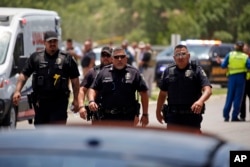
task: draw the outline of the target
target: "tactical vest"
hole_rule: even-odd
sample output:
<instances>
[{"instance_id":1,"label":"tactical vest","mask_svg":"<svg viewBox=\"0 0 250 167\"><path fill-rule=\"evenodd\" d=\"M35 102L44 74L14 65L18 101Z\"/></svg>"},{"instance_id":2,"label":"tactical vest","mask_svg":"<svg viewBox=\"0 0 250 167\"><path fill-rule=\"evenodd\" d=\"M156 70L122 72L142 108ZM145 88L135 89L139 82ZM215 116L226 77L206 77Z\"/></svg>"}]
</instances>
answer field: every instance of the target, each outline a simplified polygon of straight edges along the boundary
<instances>
[{"instance_id":1,"label":"tactical vest","mask_svg":"<svg viewBox=\"0 0 250 167\"><path fill-rule=\"evenodd\" d=\"M169 72L168 77L167 75L169 85L168 90L168 105L173 106L177 106L184 109L190 108L193 103L197 100L198 100L201 95L201 87L199 83L199 81L197 77L197 69L196 65L192 65L190 64L188 68L184 71L178 70L175 64L167 68L169 68Z\"/></svg>"},{"instance_id":2,"label":"tactical vest","mask_svg":"<svg viewBox=\"0 0 250 167\"><path fill-rule=\"evenodd\" d=\"M248 56L245 54L241 52L240 52L235 51L231 52L229 56L228 69L228 75L236 74L239 73L243 73L247 71L246 64L246 63Z\"/></svg>"},{"instance_id":3,"label":"tactical vest","mask_svg":"<svg viewBox=\"0 0 250 167\"><path fill-rule=\"evenodd\" d=\"M64 70L64 66L66 63L66 58L67 54L63 52L59 52L58 56L55 61L56 62L52 65L55 67L49 67L49 62L45 60L45 52L43 51L44 52L39 52L37 56L35 61L36 67L32 80L32 86L34 91L40 93L38 94L55 93L64 93L64 92L69 90L68 87L69 77L65 74L68 73Z\"/></svg>"}]
</instances>

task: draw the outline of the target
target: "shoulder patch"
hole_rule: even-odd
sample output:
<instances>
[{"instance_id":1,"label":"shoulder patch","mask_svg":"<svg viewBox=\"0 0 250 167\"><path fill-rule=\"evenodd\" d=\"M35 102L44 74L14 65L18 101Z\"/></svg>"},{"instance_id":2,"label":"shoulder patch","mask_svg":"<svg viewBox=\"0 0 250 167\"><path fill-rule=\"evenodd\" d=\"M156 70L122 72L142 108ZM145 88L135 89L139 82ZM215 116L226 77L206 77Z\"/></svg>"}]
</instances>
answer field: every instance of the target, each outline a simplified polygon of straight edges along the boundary
<instances>
[{"instance_id":1,"label":"shoulder patch","mask_svg":"<svg viewBox=\"0 0 250 167\"><path fill-rule=\"evenodd\" d=\"M207 76L204 70L202 68L201 71L202 76L206 77Z\"/></svg>"}]
</instances>

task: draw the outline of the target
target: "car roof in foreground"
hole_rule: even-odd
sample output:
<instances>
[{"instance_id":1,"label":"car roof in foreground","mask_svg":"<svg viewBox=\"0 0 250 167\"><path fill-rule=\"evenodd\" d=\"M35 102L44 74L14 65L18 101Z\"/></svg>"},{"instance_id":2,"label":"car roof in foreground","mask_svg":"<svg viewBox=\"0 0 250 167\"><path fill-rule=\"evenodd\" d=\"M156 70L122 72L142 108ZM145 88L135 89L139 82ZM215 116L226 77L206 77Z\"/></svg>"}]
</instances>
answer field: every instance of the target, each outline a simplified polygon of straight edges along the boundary
<instances>
[{"instance_id":1,"label":"car roof in foreground","mask_svg":"<svg viewBox=\"0 0 250 167\"><path fill-rule=\"evenodd\" d=\"M152 159L156 159L165 163L188 164L192 164L192 166L204 166L208 164L223 164L228 160L229 162L229 151L232 150L244 149L243 146L228 143L216 137L208 135L203 135L175 132L161 129L145 128L112 127L104 126L57 126L50 127L45 126L34 130L20 130L0 132L0 155L1 155L10 150L21 150L25 153L28 150L38 150L41 152L47 150L62 151L66 153L77 152L79 156L82 153L95 154L112 155L124 157L140 157L148 160Z\"/></svg>"}]
</instances>

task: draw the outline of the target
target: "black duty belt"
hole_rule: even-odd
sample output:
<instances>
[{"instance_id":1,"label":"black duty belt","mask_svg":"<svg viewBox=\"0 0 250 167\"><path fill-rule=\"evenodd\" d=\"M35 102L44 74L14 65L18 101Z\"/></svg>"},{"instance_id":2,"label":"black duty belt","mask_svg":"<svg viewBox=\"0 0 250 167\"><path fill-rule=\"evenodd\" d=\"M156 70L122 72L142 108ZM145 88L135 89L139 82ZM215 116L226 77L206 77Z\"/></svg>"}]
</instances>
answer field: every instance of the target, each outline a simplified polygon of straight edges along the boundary
<instances>
[{"instance_id":1,"label":"black duty belt","mask_svg":"<svg viewBox=\"0 0 250 167\"><path fill-rule=\"evenodd\" d=\"M126 114L130 112L128 111L115 109L109 109L111 110L106 109L105 108L104 113L111 114Z\"/></svg>"},{"instance_id":2,"label":"black duty belt","mask_svg":"<svg viewBox=\"0 0 250 167\"><path fill-rule=\"evenodd\" d=\"M194 114L194 112L190 109L170 109L170 113L181 114Z\"/></svg>"}]
</instances>

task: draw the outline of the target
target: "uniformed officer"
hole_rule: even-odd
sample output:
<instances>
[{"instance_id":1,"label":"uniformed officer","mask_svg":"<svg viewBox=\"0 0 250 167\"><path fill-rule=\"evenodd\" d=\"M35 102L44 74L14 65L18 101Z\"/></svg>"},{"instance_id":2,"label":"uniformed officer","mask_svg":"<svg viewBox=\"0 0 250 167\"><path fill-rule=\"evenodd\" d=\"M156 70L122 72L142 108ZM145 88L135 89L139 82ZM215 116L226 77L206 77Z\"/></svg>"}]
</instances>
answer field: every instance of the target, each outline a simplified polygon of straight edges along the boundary
<instances>
[{"instance_id":1,"label":"uniformed officer","mask_svg":"<svg viewBox=\"0 0 250 167\"><path fill-rule=\"evenodd\" d=\"M100 60L101 64L96 66L89 71L84 78L80 85L79 96L78 94L79 102L79 113L81 118L86 119L87 113L87 111L84 104L85 100L85 98L87 91L90 87L94 80L96 76L104 66L111 64L112 62L111 53L112 55L112 48L106 46L102 48L101 53L101 58Z\"/></svg>"},{"instance_id":2,"label":"uniformed officer","mask_svg":"<svg viewBox=\"0 0 250 167\"><path fill-rule=\"evenodd\" d=\"M73 92L73 104L76 112L78 109L79 77L79 73L77 65L75 60L68 54L63 52L58 49L58 36L56 32L52 31L47 31L44 35L44 40L45 50L40 52L36 52L31 55L22 71L19 76L15 92L13 96L13 102L16 106L21 98L20 92L27 80L33 72L32 85L34 94L33 99L33 104L35 111L35 119L34 123L35 125L59 123L60 124L66 124L67 116L67 110L69 99L70 92L68 86L69 80L71 80Z\"/></svg>"},{"instance_id":3,"label":"uniformed officer","mask_svg":"<svg viewBox=\"0 0 250 167\"><path fill-rule=\"evenodd\" d=\"M144 80L137 69L128 64L127 63L127 56L125 50L119 47L113 50L112 55L112 64L104 67L102 71L98 74L93 84L89 90L89 95L88 93L89 101L89 106L90 110L96 112L101 111L100 116L101 122L108 120L109 121L115 121L121 123L127 123L131 126L135 125L134 124L134 119L137 115L139 111L140 105L136 99L136 91L138 91L141 97L142 109L142 116L140 120L141 125L145 127L148 123L148 98L147 91L148 89ZM97 94L99 98L97 100Z\"/></svg>"},{"instance_id":4,"label":"uniformed officer","mask_svg":"<svg viewBox=\"0 0 250 167\"><path fill-rule=\"evenodd\" d=\"M167 124L167 128L170 129L179 127L183 128L184 127L196 132L200 132L201 125L202 119L202 113L204 112L205 106L204 102L209 98L212 93L211 86L207 77L204 71L201 67L196 65L189 62L190 58L190 53L185 45L177 45L174 50L174 56L175 64L168 67L164 72L162 76L162 80L160 86L160 90L157 101L156 115L157 119L160 123L163 123L163 119ZM167 96L167 103L168 105L166 113L164 114L165 118L164 119L163 114L161 111L166 98Z\"/></svg>"}]
</instances>

